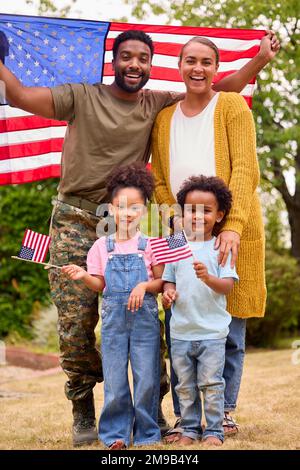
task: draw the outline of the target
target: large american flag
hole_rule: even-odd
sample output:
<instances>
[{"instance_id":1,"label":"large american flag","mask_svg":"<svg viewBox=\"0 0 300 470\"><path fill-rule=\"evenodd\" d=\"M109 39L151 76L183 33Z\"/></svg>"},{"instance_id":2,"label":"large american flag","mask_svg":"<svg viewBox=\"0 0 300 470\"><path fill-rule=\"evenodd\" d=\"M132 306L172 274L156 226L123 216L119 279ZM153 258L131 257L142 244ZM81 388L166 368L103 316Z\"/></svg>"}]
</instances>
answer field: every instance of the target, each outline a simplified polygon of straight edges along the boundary
<instances>
[{"instance_id":1,"label":"large american flag","mask_svg":"<svg viewBox=\"0 0 300 470\"><path fill-rule=\"evenodd\" d=\"M94 82L112 83L114 76L111 63L114 37L127 29L139 29L149 34L154 42L155 52L150 80L147 84L147 88L180 91L184 91L185 87L178 72L178 56L182 45L194 36L203 36L212 40L220 48L220 65L216 81L239 69L251 59L258 51L261 38L265 35L265 31L253 30L189 27L148 25L69 19L61 19L0 14L0 38L0 51L5 51L5 40L9 47L8 54L5 58L5 65L27 86L53 86L68 82L76 83L81 82L96 83ZM61 153L67 123L42 118L9 106L5 101L0 107L0 184L19 184L59 176ZM250 106L255 84L255 77L241 92Z\"/></svg>"}]
</instances>

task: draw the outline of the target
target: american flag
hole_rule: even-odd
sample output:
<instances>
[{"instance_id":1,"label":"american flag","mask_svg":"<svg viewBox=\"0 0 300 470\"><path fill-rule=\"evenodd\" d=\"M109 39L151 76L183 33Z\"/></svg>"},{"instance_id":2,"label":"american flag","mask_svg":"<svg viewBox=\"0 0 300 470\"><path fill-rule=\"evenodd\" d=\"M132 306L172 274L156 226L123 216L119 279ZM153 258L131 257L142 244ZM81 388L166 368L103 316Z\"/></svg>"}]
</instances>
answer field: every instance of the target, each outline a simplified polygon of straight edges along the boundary
<instances>
[{"instance_id":1,"label":"american flag","mask_svg":"<svg viewBox=\"0 0 300 470\"><path fill-rule=\"evenodd\" d=\"M157 261L165 264L178 261L193 256L191 249L185 235L184 231L181 231L164 238L154 237L149 239L150 245L154 255Z\"/></svg>"},{"instance_id":2,"label":"american flag","mask_svg":"<svg viewBox=\"0 0 300 470\"><path fill-rule=\"evenodd\" d=\"M118 34L129 29L138 29L150 34L154 42L155 50L151 75L147 88L154 89L184 91L185 87L178 72L178 56L182 45L194 36L200 35L210 39L220 48L220 64L216 81L241 68L258 52L261 38L265 35L265 31L257 30L145 25L70 19L61 19L0 14L0 53L5 54L5 65L27 86L53 86L69 82L75 83L82 82L92 83L101 82L108 84L113 82L114 75L111 63L113 41ZM0 184L19 184L59 176L61 153L67 123L42 118L12 107L4 103L0 107ZM255 84L255 77L245 88L242 93L250 106Z\"/></svg>"},{"instance_id":3,"label":"american flag","mask_svg":"<svg viewBox=\"0 0 300 470\"><path fill-rule=\"evenodd\" d=\"M30 229L26 229L23 239L21 248L18 256L23 259L30 260L37 262L43 262L46 258L49 247L50 241L50 237L31 230Z\"/></svg>"}]
</instances>

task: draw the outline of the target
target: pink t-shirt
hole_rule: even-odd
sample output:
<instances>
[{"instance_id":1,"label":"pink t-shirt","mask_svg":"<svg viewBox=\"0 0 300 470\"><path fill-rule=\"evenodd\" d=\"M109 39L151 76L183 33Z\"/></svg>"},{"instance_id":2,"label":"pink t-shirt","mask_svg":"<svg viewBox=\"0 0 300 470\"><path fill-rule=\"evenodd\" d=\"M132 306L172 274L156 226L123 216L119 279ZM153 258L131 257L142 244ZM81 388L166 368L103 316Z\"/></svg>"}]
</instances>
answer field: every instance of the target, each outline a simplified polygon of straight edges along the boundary
<instances>
[{"instance_id":1,"label":"pink t-shirt","mask_svg":"<svg viewBox=\"0 0 300 470\"><path fill-rule=\"evenodd\" d=\"M106 246L106 237L102 237L96 241L88 252L87 261L87 270L89 274L105 276L104 275L108 258L111 253L118 254L124 254L143 253L149 280L154 280L152 269L152 266L159 264L156 259L153 253L148 239L145 251L138 251L138 240L141 233L137 232L133 238L122 242L115 242L115 247L113 252L108 253Z\"/></svg>"}]
</instances>

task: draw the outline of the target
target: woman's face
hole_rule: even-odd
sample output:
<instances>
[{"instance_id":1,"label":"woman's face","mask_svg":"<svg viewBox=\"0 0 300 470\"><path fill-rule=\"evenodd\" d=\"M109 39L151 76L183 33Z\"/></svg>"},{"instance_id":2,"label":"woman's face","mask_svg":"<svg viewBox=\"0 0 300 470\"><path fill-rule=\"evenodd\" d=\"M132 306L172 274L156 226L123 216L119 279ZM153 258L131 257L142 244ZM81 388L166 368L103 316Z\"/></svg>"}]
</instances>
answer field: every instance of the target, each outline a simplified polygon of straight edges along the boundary
<instances>
[{"instance_id":1,"label":"woman's face","mask_svg":"<svg viewBox=\"0 0 300 470\"><path fill-rule=\"evenodd\" d=\"M201 94L210 92L213 79L217 72L218 68L215 51L211 48L203 44L196 42L192 42L184 48L182 58L179 64L179 72L187 88L187 92Z\"/></svg>"}]
</instances>

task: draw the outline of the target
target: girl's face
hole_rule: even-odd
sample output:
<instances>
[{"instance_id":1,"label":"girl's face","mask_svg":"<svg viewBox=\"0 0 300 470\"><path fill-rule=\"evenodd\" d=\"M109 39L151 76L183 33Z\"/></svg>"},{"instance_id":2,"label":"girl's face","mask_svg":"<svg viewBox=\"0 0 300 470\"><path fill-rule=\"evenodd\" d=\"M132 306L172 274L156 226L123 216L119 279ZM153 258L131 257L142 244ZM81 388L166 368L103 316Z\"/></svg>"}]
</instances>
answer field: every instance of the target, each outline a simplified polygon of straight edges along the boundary
<instances>
[{"instance_id":1,"label":"girl's face","mask_svg":"<svg viewBox=\"0 0 300 470\"><path fill-rule=\"evenodd\" d=\"M218 203L214 193L197 190L195 190L188 193L185 200L184 215L184 226L189 234L194 234L198 240L210 240L212 236L214 226L217 222L221 222L224 216L224 213L218 209Z\"/></svg>"},{"instance_id":2,"label":"girl's face","mask_svg":"<svg viewBox=\"0 0 300 470\"><path fill-rule=\"evenodd\" d=\"M109 206L110 214L113 215L119 233L123 233L126 235L134 236L138 227L140 220L146 211L145 202L141 191L133 187L131 188L125 188L119 189L115 196L113 197L112 202Z\"/></svg>"},{"instance_id":3,"label":"girl's face","mask_svg":"<svg viewBox=\"0 0 300 470\"><path fill-rule=\"evenodd\" d=\"M217 72L218 68L216 61L216 55L214 50L208 46L197 42L192 42L185 47L184 48L182 58L179 64L179 72L187 88L187 92L199 94L210 92L213 79Z\"/></svg>"}]
</instances>

